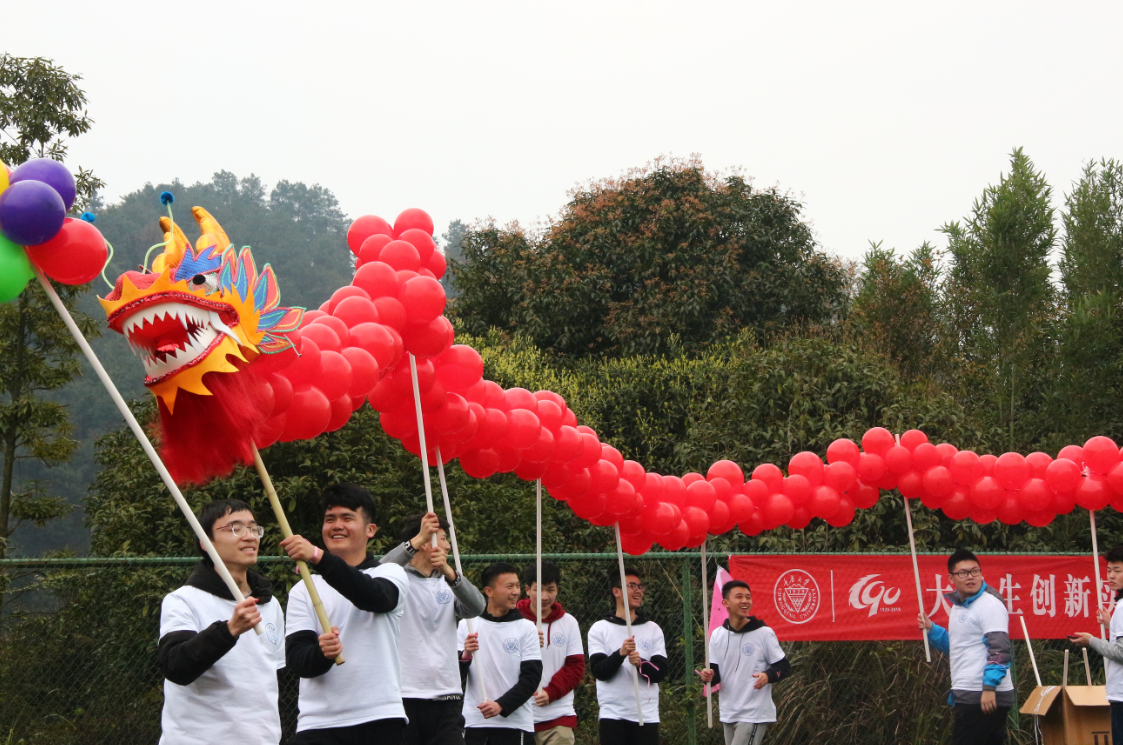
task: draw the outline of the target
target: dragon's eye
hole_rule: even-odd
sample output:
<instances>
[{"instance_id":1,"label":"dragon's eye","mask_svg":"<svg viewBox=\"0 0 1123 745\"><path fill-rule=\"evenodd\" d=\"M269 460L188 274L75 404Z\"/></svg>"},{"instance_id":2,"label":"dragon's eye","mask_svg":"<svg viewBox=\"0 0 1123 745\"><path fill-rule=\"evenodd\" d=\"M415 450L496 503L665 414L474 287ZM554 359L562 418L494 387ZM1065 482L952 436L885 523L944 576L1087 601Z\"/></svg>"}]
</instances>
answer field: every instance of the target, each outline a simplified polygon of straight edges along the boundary
<instances>
[{"instance_id":1,"label":"dragon's eye","mask_svg":"<svg viewBox=\"0 0 1123 745\"><path fill-rule=\"evenodd\" d=\"M217 273L208 273L206 274L195 274L190 281L191 285L197 288L202 288L207 295L218 290L219 283Z\"/></svg>"}]
</instances>

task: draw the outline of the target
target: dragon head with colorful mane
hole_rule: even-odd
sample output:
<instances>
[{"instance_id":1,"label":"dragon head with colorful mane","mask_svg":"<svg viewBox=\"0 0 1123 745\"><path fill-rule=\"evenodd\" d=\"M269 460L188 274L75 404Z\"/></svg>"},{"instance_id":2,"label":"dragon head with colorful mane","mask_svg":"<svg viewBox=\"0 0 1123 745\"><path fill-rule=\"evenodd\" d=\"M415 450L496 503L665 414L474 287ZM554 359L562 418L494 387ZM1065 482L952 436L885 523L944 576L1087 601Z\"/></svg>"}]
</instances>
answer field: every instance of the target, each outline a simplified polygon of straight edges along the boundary
<instances>
[{"instance_id":1,"label":"dragon head with colorful mane","mask_svg":"<svg viewBox=\"0 0 1123 745\"><path fill-rule=\"evenodd\" d=\"M219 458L222 463L252 462L251 443L256 429L271 414L271 393L262 376L263 368L279 366L258 363L264 357L273 356L276 363L296 357L288 335L299 328L304 309L283 307L274 271L267 263L259 273L248 246L237 251L218 222L201 206L191 210L202 232L193 249L180 227L167 217L159 218L164 234L163 252L155 258L150 271L128 271L118 278L114 289L102 302L110 329L122 334L145 365L145 384L158 399L162 425L161 439L164 457L177 480L195 480L193 464L204 458Z\"/></svg>"}]
</instances>

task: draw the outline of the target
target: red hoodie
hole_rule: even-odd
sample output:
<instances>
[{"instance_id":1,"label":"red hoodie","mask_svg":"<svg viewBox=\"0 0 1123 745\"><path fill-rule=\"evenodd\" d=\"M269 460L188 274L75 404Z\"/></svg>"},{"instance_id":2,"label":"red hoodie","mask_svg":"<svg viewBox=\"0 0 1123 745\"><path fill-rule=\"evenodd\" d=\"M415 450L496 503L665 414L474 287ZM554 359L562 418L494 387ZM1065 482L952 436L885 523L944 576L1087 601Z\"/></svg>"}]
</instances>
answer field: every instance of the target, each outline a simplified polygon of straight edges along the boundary
<instances>
[{"instance_id":1,"label":"red hoodie","mask_svg":"<svg viewBox=\"0 0 1123 745\"><path fill-rule=\"evenodd\" d=\"M543 689L552 703L574 690L583 678L585 667L585 659L583 655L570 655L565 658L564 664L552 677L548 684ZM564 716L545 722L535 723L535 732L544 731L559 726L577 727L577 716ZM544 631L545 643L550 645L552 623L563 617L565 612L560 603L555 602L551 611L544 620L547 627ZM537 620L535 610L531 608L529 599L522 599L517 604L517 608L526 619L536 624Z\"/></svg>"}]
</instances>

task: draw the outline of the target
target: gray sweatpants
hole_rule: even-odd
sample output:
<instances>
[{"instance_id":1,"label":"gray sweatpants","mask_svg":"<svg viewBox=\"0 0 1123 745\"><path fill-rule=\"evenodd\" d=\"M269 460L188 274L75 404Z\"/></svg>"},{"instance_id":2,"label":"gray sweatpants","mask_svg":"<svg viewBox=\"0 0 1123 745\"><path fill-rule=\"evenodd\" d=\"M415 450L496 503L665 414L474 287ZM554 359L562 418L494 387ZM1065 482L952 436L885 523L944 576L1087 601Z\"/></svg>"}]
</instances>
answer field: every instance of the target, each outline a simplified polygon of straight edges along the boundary
<instances>
[{"instance_id":1,"label":"gray sweatpants","mask_svg":"<svg viewBox=\"0 0 1123 745\"><path fill-rule=\"evenodd\" d=\"M732 724L723 723L725 743L727 745L762 745L768 724L762 723L750 723L740 722Z\"/></svg>"}]
</instances>

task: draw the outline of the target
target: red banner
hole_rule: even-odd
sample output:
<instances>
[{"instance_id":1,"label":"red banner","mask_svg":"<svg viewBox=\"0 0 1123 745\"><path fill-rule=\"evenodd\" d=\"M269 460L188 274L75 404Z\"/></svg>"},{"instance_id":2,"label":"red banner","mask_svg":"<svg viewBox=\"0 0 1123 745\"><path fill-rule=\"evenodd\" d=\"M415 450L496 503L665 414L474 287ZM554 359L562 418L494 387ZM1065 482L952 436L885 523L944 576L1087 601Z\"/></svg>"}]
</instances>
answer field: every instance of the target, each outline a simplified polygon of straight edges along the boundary
<instances>
[{"instance_id":1,"label":"red banner","mask_svg":"<svg viewBox=\"0 0 1123 745\"><path fill-rule=\"evenodd\" d=\"M920 639L916 618L919 608L910 555L734 555L729 558L730 575L751 585L754 613L775 629L781 641ZM1091 556L991 555L979 557L985 581L1002 595L1011 612L1010 637L1024 638L1018 616L1024 617L1031 639L1059 639L1078 631L1097 632L1094 565ZM945 556L918 556L925 613L936 623L947 626L950 605L942 593L952 591ZM1108 604L1113 594L1103 581L1099 603ZM1100 559L1101 579L1106 576L1106 564Z\"/></svg>"}]
</instances>

